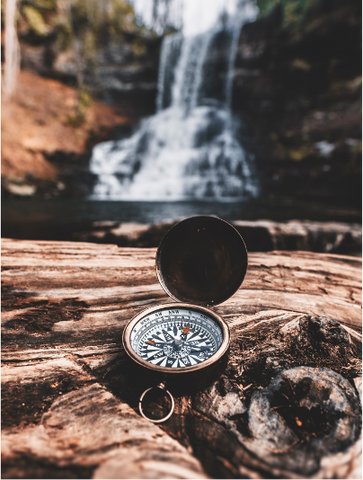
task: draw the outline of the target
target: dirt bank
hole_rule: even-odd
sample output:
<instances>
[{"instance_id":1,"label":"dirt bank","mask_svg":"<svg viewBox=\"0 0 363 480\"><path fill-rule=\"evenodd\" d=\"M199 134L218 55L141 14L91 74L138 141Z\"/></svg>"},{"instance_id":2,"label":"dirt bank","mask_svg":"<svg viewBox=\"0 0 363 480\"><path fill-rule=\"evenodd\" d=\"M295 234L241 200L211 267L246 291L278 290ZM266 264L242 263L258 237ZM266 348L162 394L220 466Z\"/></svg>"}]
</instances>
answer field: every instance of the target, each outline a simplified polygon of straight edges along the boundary
<instances>
[{"instance_id":1,"label":"dirt bank","mask_svg":"<svg viewBox=\"0 0 363 480\"><path fill-rule=\"evenodd\" d=\"M76 176L86 173L89 156L92 146L97 143L115 136L118 130L131 127L137 119L123 116L121 112L113 109L96 101L92 101L84 110L84 119L80 121L77 117L77 90L52 79L44 78L28 71L21 71L16 91L12 99L8 101L2 100L2 182L4 194L31 195L47 191L49 195L61 195L73 188L75 182L70 182L69 171Z\"/></svg>"}]
</instances>

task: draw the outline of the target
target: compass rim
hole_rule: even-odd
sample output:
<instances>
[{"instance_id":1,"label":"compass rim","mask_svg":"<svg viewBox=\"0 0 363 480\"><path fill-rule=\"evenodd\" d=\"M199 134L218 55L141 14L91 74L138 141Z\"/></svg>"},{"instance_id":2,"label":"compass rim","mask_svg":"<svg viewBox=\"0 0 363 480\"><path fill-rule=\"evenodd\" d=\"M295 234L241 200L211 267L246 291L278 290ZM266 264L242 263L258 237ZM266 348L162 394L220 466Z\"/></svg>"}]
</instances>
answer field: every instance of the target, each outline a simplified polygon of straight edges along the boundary
<instances>
[{"instance_id":1,"label":"compass rim","mask_svg":"<svg viewBox=\"0 0 363 480\"><path fill-rule=\"evenodd\" d=\"M218 361L223 359L224 355L228 352L230 341L230 331L228 326L221 316L207 308L199 305L193 305L186 303L178 303L180 302L157 305L144 310L133 317L126 326L122 335L122 343L125 351L131 359L141 366L151 371L170 375L183 373L194 372L201 370L216 364ZM131 333L135 325L146 316L152 313L169 308L172 309L178 309L185 308L191 311L196 311L201 312L207 315L218 324L222 331L222 342L219 348L207 359L195 365L184 367L162 367L143 360L133 349L131 345Z\"/></svg>"}]
</instances>

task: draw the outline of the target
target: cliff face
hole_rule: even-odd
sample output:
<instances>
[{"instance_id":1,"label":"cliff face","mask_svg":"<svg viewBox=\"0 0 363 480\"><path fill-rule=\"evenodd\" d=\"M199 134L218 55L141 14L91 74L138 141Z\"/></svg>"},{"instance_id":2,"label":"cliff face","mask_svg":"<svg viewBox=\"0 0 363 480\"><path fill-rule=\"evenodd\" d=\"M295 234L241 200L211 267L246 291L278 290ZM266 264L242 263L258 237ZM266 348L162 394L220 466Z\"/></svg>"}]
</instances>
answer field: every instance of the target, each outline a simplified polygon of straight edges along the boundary
<instances>
[{"instance_id":1,"label":"cliff face","mask_svg":"<svg viewBox=\"0 0 363 480\"><path fill-rule=\"evenodd\" d=\"M138 118L154 114L157 89L158 63L161 38L144 38L142 43L138 44L139 36L133 32L118 40L101 46L97 51L92 68L86 69L83 75L83 81L92 97L118 109L133 118ZM54 55L49 62L45 61L51 47L47 44L39 45L32 45L28 43L21 42L22 67L47 77L56 79L74 87L77 87L77 55L75 51L71 50Z\"/></svg>"},{"instance_id":2,"label":"cliff face","mask_svg":"<svg viewBox=\"0 0 363 480\"><path fill-rule=\"evenodd\" d=\"M155 110L155 102L157 86L158 63L161 37L137 23L132 6L125 0L111 0L107 2L98 2L98 0L70 0L67 4L58 0L19 2L17 26L21 49L22 68L33 71L41 75L56 79L75 87L84 88L95 98L121 109L134 118L152 114Z\"/></svg>"},{"instance_id":3,"label":"cliff face","mask_svg":"<svg viewBox=\"0 0 363 480\"><path fill-rule=\"evenodd\" d=\"M233 102L234 111L243 118L248 130L249 146L255 153L265 196L290 196L294 198L315 199L344 202L359 205L361 200L361 169L360 165L361 141L361 3L354 0L344 1L324 0L308 11L304 19L286 26L282 4L266 16L242 28L236 62Z\"/></svg>"},{"instance_id":4,"label":"cliff face","mask_svg":"<svg viewBox=\"0 0 363 480\"><path fill-rule=\"evenodd\" d=\"M132 7L124 0L109 1L106 14L102 3L95 0L73 0L66 2L51 0L30 2L21 0L18 4L16 19L17 31L21 53L21 70L14 96L8 102L3 96L2 113L2 195L55 197L64 196L84 196L91 192L94 179L88 168L92 147L97 143L129 133L140 118L154 113L157 87L158 62L161 38L137 24Z\"/></svg>"}]
</instances>

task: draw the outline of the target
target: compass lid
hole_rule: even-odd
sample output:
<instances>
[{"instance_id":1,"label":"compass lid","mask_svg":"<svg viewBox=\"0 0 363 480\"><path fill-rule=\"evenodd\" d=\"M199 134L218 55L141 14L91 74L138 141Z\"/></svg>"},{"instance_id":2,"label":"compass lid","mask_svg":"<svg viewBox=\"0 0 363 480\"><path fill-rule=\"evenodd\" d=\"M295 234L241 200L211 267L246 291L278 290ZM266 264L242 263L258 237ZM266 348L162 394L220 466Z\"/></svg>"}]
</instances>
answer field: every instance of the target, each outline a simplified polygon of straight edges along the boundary
<instances>
[{"instance_id":1,"label":"compass lid","mask_svg":"<svg viewBox=\"0 0 363 480\"><path fill-rule=\"evenodd\" d=\"M156 272L161 285L168 295L178 301L205 306L210 306L220 304L232 296L242 283L246 273L248 260L245 242L236 229L226 221L214 216L195 216L183 220L171 228L166 234L162 240L157 251L156 262Z\"/></svg>"}]
</instances>

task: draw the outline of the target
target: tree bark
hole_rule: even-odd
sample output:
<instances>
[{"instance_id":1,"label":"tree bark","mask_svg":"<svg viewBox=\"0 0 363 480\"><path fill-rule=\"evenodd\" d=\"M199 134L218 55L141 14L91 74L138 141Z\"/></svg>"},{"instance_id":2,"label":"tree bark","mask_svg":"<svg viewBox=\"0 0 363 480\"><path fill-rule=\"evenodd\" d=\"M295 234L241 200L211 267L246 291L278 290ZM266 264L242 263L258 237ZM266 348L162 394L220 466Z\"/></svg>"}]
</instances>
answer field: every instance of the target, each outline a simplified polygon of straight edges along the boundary
<instances>
[{"instance_id":1,"label":"tree bark","mask_svg":"<svg viewBox=\"0 0 363 480\"><path fill-rule=\"evenodd\" d=\"M342 255L276 251L265 253L251 253L245 282L233 297L215 309L227 322L231 331L231 344L227 367L207 388L176 395L174 416L160 426L153 425L138 414L138 398L146 387L144 376L138 374L122 349L121 336L124 326L136 314L149 306L171 302L158 283L154 268L156 250L78 243L2 240L3 285L2 318L2 478L359 478L361 459L361 259Z\"/></svg>"}]
</instances>

